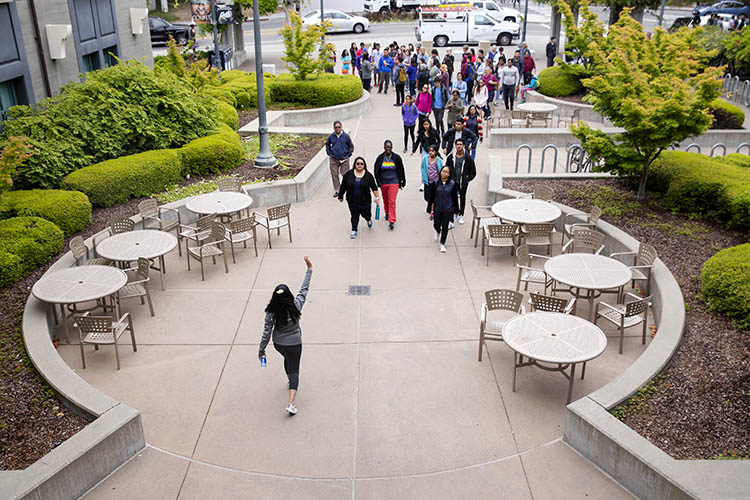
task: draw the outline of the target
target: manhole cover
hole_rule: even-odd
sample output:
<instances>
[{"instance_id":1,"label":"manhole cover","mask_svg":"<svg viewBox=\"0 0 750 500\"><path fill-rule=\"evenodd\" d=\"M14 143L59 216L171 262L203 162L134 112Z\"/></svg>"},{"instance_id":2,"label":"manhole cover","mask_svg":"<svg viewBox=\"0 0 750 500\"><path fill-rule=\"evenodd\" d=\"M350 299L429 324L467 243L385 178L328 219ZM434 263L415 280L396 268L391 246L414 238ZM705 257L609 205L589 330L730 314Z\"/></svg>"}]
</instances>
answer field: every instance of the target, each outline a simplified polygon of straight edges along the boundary
<instances>
[{"instance_id":1,"label":"manhole cover","mask_svg":"<svg viewBox=\"0 0 750 500\"><path fill-rule=\"evenodd\" d=\"M348 288L348 295L355 296L369 296L371 291L371 285L350 285Z\"/></svg>"}]
</instances>

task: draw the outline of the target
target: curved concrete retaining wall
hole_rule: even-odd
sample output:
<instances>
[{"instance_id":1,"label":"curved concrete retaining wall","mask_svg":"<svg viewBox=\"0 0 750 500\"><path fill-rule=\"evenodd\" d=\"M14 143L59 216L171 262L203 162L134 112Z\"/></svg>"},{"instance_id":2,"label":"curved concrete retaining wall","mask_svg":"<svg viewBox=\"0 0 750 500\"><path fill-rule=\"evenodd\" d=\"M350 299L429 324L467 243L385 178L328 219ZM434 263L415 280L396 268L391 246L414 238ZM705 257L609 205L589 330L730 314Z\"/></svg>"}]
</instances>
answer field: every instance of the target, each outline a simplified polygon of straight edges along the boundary
<instances>
[{"instance_id":1,"label":"curved concrete retaining wall","mask_svg":"<svg viewBox=\"0 0 750 500\"><path fill-rule=\"evenodd\" d=\"M529 94L542 97L548 103L556 105L558 108L555 113L557 113L561 116L572 116L572 114L575 110L579 110L579 115L581 120L603 123L607 126L611 127L613 126L611 122L603 117L600 113L594 111L593 106L589 104L573 102L546 96L536 91L529 91Z\"/></svg>"},{"instance_id":2,"label":"curved concrete retaining wall","mask_svg":"<svg viewBox=\"0 0 750 500\"><path fill-rule=\"evenodd\" d=\"M564 440L635 495L644 499L717 499L746 498L750 489L750 461L676 460L631 429L609 413L611 409L629 397L661 371L671 359L681 340L685 321L685 306L681 291L674 277L663 262L657 258L653 270L653 310L658 332L642 355L623 373L604 387L568 405L565 417ZM606 235L604 254L619 251L637 251L638 243L634 238L608 223L600 221L597 229ZM502 189L500 167L491 166L489 174L488 204L519 195L516 191ZM564 205L556 204L564 214L584 214Z\"/></svg>"}]
</instances>

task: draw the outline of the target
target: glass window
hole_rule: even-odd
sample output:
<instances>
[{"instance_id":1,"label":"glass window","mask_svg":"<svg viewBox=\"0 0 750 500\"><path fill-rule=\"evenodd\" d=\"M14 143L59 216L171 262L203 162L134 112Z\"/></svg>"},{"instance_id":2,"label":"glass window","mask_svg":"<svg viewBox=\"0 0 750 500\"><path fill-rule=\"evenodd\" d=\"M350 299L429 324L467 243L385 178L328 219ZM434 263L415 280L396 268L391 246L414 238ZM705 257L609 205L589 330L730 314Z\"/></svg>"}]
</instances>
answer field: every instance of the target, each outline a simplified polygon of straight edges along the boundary
<instances>
[{"instance_id":1,"label":"glass window","mask_svg":"<svg viewBox=\"0 0 750 500\"><path fill-rule=\"evenodd\" d=\"M15 86L17 79L1 82L0 85L0 111L3 115L11 107L19 104L17 97Z\"/></svg>"},{"instance_id":2,"label":"glass window","mask_svg":"<svg viewBox=\"0 0 750 500\"><path fill-rule=\"evenodd\" d=\"M113 46L104 49L105 67L115 66L118 62L116 58L118 55L117 46Z\"/></svg>"},{"instance_id":3,"label":"glass window","mask_svg":"<svg viewBox=\"0 0 750 500\"><path fill-rule=\"evenodd\" d=\"M83 73L85 73L96 70L100 69L99 62L99 56L97 51L93 53L82 56L83 68Z\"/></svg>"},{"instance_id":4,"label":"glass window","mask_svg":"<svg viewBox=\"0 0 750 500\"><path fill-rule=\"evenodd\" d=\"M476 17L475 15L475 24L478 25L492 25L493 23L486 17L481 15L477 15Z\"/></svg>"},{"instance_id":5,"label":"glass window","mask_svg":"<svg viewBox=\"0 0 750 500\"><path fill-rule=\"evenodd\" d=\"M498 11L499 9L496 4L487 2L489 3L486 3L486 9L492 11Z\"/></svg>"}]
</instances>

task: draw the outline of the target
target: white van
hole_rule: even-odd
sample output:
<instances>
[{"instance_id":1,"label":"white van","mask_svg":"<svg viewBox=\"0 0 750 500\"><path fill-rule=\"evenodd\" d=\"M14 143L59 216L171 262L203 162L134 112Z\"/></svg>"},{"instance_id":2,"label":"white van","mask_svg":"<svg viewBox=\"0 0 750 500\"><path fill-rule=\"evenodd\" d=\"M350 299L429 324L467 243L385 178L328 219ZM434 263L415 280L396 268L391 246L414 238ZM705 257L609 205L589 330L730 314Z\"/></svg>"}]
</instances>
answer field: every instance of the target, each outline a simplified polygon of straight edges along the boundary
<instances>
[{"instance_id":1,"label":"white van","mask_svg":"<svg viewBox=\"0 0 750 500\"><path fill-rule=\"evenodd\" d=\"M478 44L481 40L506 46L511 45L513 40L520 37L520 26L516 23L495 20L482 11L472 10L460 12L461 16L448 18L444 16L446 9L441 6L435 8L423 7L420 11L418 25L415 29L417 41L432 40L435 46L443 47L449 44Z\"/></svg>"},{"instance_id":2,"label":"white van","mask_svg":"<svg viewBox=\"0 0 750 500\"><path fill-rule=\"evenodd\" d=\"M449 5L453 4L458 5L464 5L473 7L473 9L483 11L488 15L494 19L501 21L515 22L520 24L523 18L523 17L519 11L515 9L499 6L495 1L489 0L449 0L443 3Z\"/></svg>"}]
</instances>

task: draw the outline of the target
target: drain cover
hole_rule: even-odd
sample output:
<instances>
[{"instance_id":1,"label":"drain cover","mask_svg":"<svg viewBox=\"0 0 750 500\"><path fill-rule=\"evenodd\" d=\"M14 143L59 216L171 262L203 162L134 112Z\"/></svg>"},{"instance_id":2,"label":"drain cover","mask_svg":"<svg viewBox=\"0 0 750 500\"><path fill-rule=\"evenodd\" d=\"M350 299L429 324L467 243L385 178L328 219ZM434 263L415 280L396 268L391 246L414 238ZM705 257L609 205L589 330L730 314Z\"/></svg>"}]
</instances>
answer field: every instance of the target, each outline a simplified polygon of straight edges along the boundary
<instances>
[{"instance_id":1,"label":"drain cover","mask_svg":"<svg viewBox=\"0 0 750 500\"><path fill-rule=\"evenodd\" d=\"M371 285L350 285L348 288L348 295L353 296L369 296L371 291Z\"/></svg>"}]
</instances>

